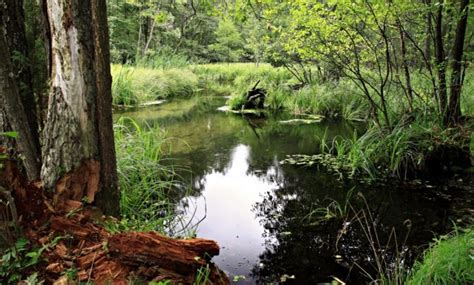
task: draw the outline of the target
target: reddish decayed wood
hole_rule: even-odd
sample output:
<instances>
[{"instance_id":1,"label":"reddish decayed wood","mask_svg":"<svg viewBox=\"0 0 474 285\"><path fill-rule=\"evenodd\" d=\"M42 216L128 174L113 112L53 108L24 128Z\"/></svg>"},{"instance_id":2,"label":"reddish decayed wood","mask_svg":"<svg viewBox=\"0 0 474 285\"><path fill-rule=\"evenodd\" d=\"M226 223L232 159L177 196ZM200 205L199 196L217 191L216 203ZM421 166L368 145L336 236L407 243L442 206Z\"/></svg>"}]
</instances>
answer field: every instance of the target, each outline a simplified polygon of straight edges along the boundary
<instances>
[{"instance_id":1,"label":"reddish decayed wood","mask_svg":"<svg viewBox=\"0 0 474 285\"><path fill-rule=\"evenodd\" d=\"M194 272L199 268L206 265L206 257L211 257L219 253L219 247L215 242L201 239L186 241L174 240L160 235L156 233L151 232L149 233L125 233L112 236L108 241L109 251L111 255L126 264L133 266L157 266L182 274L189 274ZM191 246L194 242L195 248ZM204 249L207 245L207 250Z\"/></svg>"},{"instance_id":2,"label":"reddish decayed wood","mask_svg":"<svg viewBox=\"0 0 474 285\"><path fill-rule=\"evenodd\" d=\"M73 236L77 241L76 249L70 251L76 256L75 264L78 269L88 271L96 284L104 284L111 282L116 285L125 280L130 273L148 280L172 280L177 284L192 284L196 273L199 268L209 266L211 279L214 284L229 284L228 278L216 267L209 261L212 257L219 254L219 246L213 240L201 239L177 240L153 232L143 233L134 232L111 235L102 228L92 223L82 214L78 214L72 218L57 216L51 218L51 229L59 233ZM62 247L61 252L65 251Z\"/></svg>"},{"instance_id":3,"label":"reddish decayed wood","mask_svg":"<svg viewBox=\"0 0 474 285\"><path fill-rule=\"evenodd\" d=\"M78 270L78 279L84 281L90 280L95 284L126 284L131 276L149 281L171 280L173 284L193 284L198 269L204 267L209 269L209 284L230 284L228 277L214 265L210 261L212 257L219 254L219 247L215 241L203 239L175 240L154 232L142 233L133 232L129 233L111 234L93 221L102 219L101 213L87 208L81 208L79 212L64 216L60 215L54 208L45 206L51 203L38 183L28 183L19 173L15 166L11 164L7 164L0 179L0 184L6 185L14 194L19 214L23 216L23 221L25 232L29 239L39 244L47 244L51 242L54 236L60 235L64 237L57 245L43 253L49 262L41 271L48 283L67 284L67 280L61 277L67 269L74 268Z\"/></svg>"}]
</instances>

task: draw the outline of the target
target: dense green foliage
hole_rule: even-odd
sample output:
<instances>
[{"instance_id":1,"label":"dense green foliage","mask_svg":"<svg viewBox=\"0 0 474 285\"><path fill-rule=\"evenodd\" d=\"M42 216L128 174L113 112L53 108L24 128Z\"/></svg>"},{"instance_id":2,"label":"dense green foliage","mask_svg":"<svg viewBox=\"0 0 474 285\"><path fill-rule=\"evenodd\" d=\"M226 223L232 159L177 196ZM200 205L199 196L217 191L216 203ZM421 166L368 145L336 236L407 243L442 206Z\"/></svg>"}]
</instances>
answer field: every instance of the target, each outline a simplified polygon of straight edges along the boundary
<instances>
[{"instance_id":1,"label":"dense green foliage","mask_svg":"<svg viewBox=\"0 0 474 285\"><path fill-rule=\"evenodd\" d=\"M471 228L463 232L457 232L450 236L445 236L437 239L435 243L426 253L422 262L415 264L413 273L409 278L407 284L413 285L424 284L470 284L474 282L474 264L473 260L474 238L474 232Z\"/></svg>"}]
</instances>

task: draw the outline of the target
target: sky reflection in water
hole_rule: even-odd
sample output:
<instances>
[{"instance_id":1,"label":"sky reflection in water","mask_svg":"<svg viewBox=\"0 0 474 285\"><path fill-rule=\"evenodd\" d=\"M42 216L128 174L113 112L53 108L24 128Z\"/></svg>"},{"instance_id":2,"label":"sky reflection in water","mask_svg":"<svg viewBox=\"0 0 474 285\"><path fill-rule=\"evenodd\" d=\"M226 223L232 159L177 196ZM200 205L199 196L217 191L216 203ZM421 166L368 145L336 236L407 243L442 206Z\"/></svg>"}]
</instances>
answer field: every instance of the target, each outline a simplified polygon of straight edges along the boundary
<instances>
[{"instance_id":1,"label":"sky reflection in water","mask_svg":"<svg viewBox=\"0 0 474 285\"><path fill-rule=\"evenodd\" d=\"M278 187L277 183L267 179L259 177L249 171L251 147L239 143L232 151L229 166L224 172L214 171L204 176L201 181L204 186L202 196L195 198L198 209L196 213L196 218L203 217L206 213L206 217L199 226L197 235L218 241L221 248L221 254L213 259L225 271L229 271L236 275L247 275L253 266L258 263L258 255L264 251L262 236L264 232L264 228L255 217L255 213L251 210L256 202L261 202L263 194ZM270 175L274 174L275 170L272 166L268 171ZM207 213L204 212L207 206Z\"/></svg>"}]
</instances>

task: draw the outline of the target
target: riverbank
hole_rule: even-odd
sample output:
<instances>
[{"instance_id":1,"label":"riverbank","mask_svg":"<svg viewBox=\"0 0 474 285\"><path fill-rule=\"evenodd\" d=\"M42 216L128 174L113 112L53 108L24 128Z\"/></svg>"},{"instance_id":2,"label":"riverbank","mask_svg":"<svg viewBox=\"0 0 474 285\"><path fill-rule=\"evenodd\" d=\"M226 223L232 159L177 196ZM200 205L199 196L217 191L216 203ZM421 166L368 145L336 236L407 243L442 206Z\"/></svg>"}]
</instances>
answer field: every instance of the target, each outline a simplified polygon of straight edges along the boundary
<instances>
[{"instance_id":1,"label":"riverbank","mask_svg":"<svg viewBox=\"0 0 474 285\"><path fill-rule=\"evenodd\" d=\"M348 169L348 175L353 177L363 175L372 180L382 178L410 179L442 172L454 172L459 168L469 167L473 150L471 137L474 111L474 96L462 96L461 108L465 118L464 123L454 126L446 127L434 111L436 103L430 99L428 94L419 94L411 107L414 111L408 113L399 90L391 89L386 104L387 120L393 123L389 126L382 126L372 120L369 103L355 83L350 80L342 78L337 81L314 82L306 86L301 85L289 71L281 67L277 68L267 64L238 63L230 64L214 64L191 65L177 69L155 69L113 65L114 83L114 100L115 104L138 105L149 101L192 96L230 96L226 104L232 109L240 110L244 104L246 92L259 81L268 94L265 100L265 108L273 112L279 112L283 110L296 116L305 115L315 115L322 116L327 120L341 119L366 125L366 131L342 140L323 140L323 151L342 168ZM429 83L421 75L413 74L413 89L422 89ZM472 79L474 73L470 69L466 74L466 82L463 93L468 94L474 90Z\"/></svg>"}]
</instances>

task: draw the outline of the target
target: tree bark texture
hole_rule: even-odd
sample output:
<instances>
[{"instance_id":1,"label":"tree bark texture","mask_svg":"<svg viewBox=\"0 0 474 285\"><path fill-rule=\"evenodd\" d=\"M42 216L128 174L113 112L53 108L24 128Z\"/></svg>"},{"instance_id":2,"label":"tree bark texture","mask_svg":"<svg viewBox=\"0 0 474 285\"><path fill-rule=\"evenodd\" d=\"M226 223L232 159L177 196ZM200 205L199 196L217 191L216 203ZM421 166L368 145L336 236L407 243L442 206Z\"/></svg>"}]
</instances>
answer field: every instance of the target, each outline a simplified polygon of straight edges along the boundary
<instances>
[{"instance_id":1,"label":"tree bark texture","mask_svg":"<svg viewBox=\"0 0 474 285\"><path fill-rule=\"evenodd\" d=\"M110 53L107 17L107 5L106 0L93 0L93 20L95 51L95 66L97 81L97 92L100 96L97 96L97 115L99 136L100 166L100 180L101 190L98 194L97 199L97 204L105 214L117 216L120 214L120 206L118 202L120 199L120 194L118 186L118 182L113 128L112 109L112 94L111 90L112 78L110 70ZM111 203L111 201L116 201L116 203Z\"/></svg>"},{"instance_id":2,"label":"tree bark texture","mask_svg":"<svg viewBox=\"0 0 474 285\"><path fill-rule=\"evenodd\" d=\"M12 72L20 94L22 103L25 109L29 127L31 131L32 139L38 150L40 149L37 118L37 107L33 89L32 73L28 61L28 46L26 37L24 16L23 7L23 0L0 0L0 17L1 23L4 27L5 31L5 37L10 56Z\"/></svg>"},{"instance_id":3,"label":"tree bark texture","mask_svg":"<svg viewBox=\"0 0 474 285\"><path fill-rule=\"evenodd\" d=\"M460 100L461 96L462 88L462 62L464 50L465 34L466 34L468 13L469 5L470 0L462 0L460 4L460 18L457 24L456 32L455 37L453 48L453 58L452 65L451 84L450 93L449 104L446 116L447 116L446 120L448 124L454 124L458 123L461 116Z\"/></svg>"},{"instance_id":4,"label":"tree bark texture","mask_svg":"<svg viewBox=\"0 0 474 285\"><path fill-rule=\"evenodd\" d=\"M28 119L24 108L18 88L16 84L11 65L9 49L2 29L0 29L0 53L4 58L0 62L0 106L4 106L4 112L8 118L8 122L11 128L18 132L19 136L17 140L17 144L20 152L27 175L30 180L34 180L39 177L40 163L38 154L39 150L34 142L34 136L28 123ZM4 120L4 115L0 115L1 116Z\"/></svg>"},{"instance_id":5,"label":"tree bark texture","mask_svg":"<svg viewBox=\"0 0 474 285\"><path fill-rule=\"evenodd\" d=\"M208 284L225 285L230 283L228 277L211 262L212 257L219 254L220 249L216 242L204 239L175 240L154 232L142 233L135 232L112 234L88 221L87 212L73 218L57 217L51 217L51 230L61 235L73 236L73 241L68 243L60 242L52 251L48 259L50 263L46 269L48 275L54 276L70 268L66 260L75 260L75 267L78 271L78 280L83 281L91 280L95 284L127 284L131 275L142 280L158 282L168 280L173 284L195 284L196 276L198 270L208 269ZM107 248L104 248L103 244L107 244Z\"/></svg>"},{"instance_id":6,"label":"tree bark texture","mask_svg":"<svg viewBox=\"0 0 474 285\"><path fill-rule=\"evenodd\" d=\"M43 136L43 163L41 175L45 188L55 190L55 201L57 205L68 199L78 201L87 193L88 202L94 202L96 193L100 190L113 193L107 203L114 204L110 209L117 209L119 203L115 168L113 136L111 113L110 76L107 41L106 16L99 20L97 15L106 15L105 11L93 11L98 8L105 9L105 4L89 0L47 0L47 6L51 37L51 57L52 61L51 88L48 105L47 119ZM111 171L112 175L101 177L103 171Z\"/></svg>"}]
</instances>

